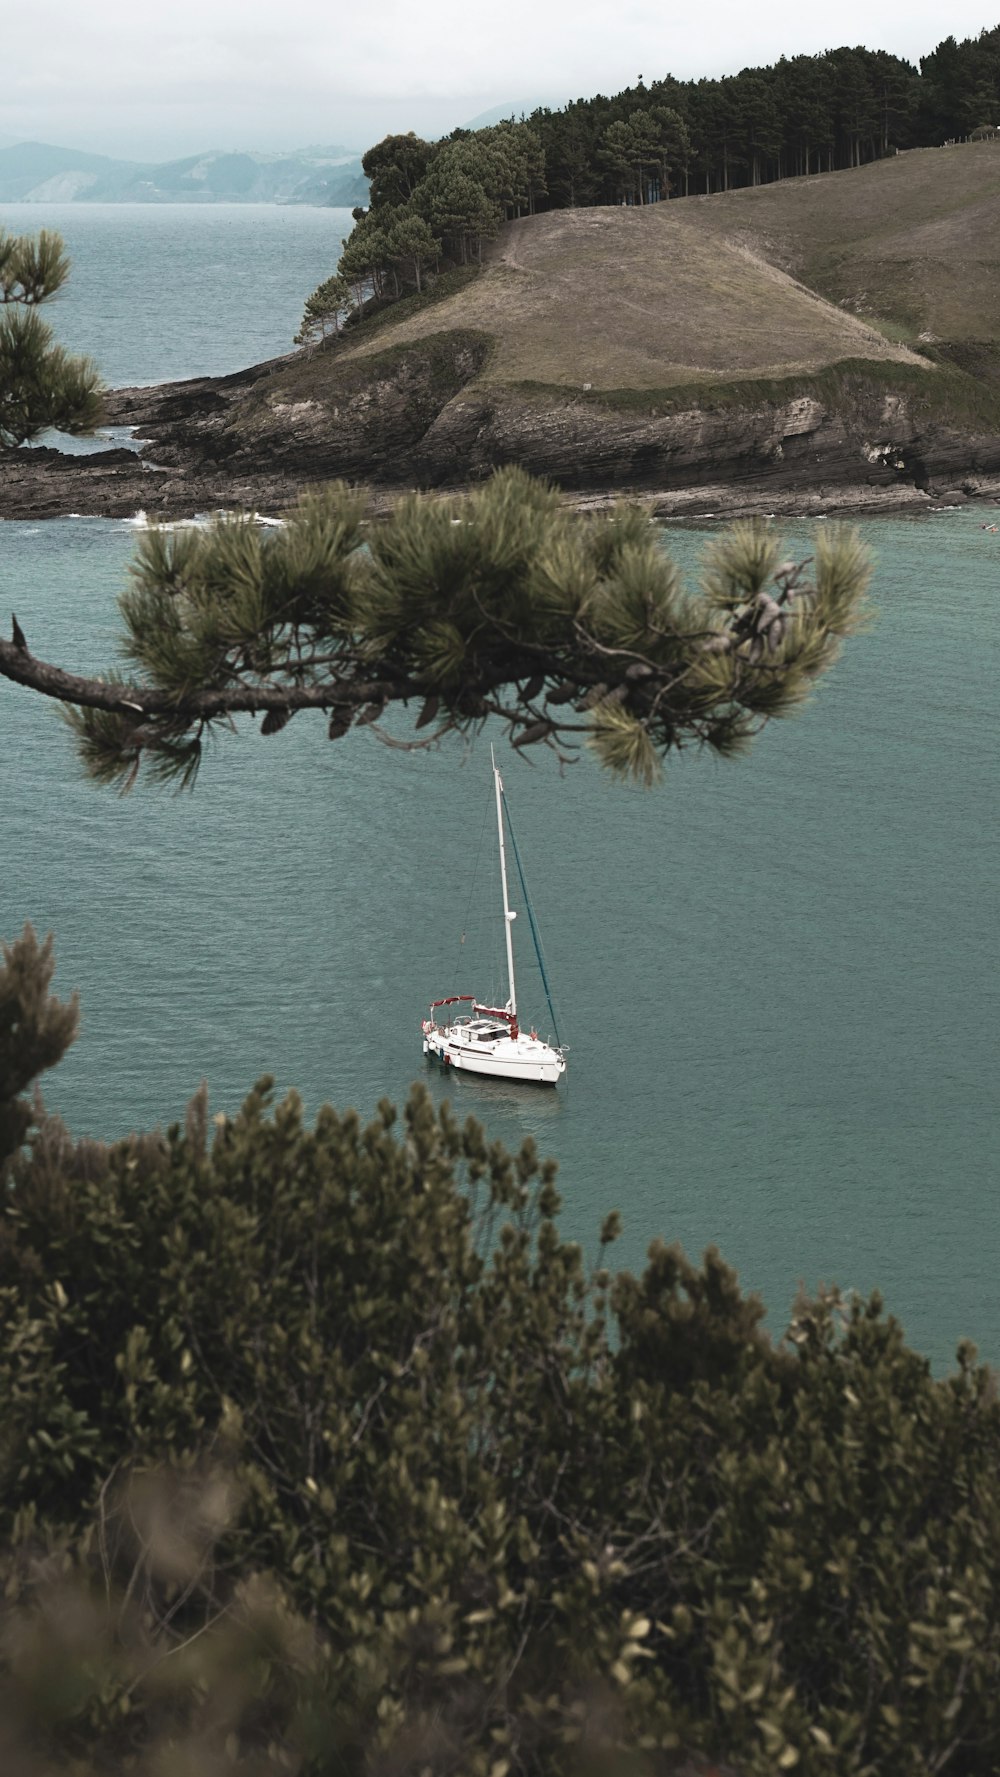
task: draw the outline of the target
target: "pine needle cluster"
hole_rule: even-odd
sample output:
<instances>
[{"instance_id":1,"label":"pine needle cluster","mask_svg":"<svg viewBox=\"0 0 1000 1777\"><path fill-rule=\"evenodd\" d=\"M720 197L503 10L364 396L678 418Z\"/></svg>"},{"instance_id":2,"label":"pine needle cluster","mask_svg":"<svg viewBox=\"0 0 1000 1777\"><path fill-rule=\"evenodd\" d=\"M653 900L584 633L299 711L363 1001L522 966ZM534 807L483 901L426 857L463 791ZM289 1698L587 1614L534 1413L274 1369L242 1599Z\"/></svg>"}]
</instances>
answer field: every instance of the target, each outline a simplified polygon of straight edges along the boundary
<instances>
[{"instance_id":1,"label":"pine needle cluster","mask_svg":"<svg viewBox=\"0 0 1000 1777\"><path fill-rule=\"evenodd\" d=\"M53 334L38 312L39 306L55 296L68 278L69 268L59 235L44 229L35 237L0 234L0 446L21 445L51 425L69 433L91 430L100 419L100 385L95 366L85 357L72 355L54 342Z\"/></svg>"},{"instance_id":2,"label":"pine needle cluster","mask_svg":"<svg viewBox=\"0 0 1000 1777\"><path fill-rule=\"evenodd\" d=\"M838 526L820 532L811 562L786 561L777 534L760 521L735 526L710 549L698 589L687 590L657 528L641 510L625 507L584 520L568 511L554 488L508 467L464 498L412 493L384 521L369 521L365 494L340 483L303 497L280 528L264 529L248 518L224 518L204 529L153 529L142 538L122 605L122 654L134 677L79 681L0 643L0 670L66 703L87 770L98 780L129 789L143 764L164 781L193 783L209 735L240 711L260 715L263 735L275 734L301 711L322 712L331 740L364 726L394 745L428 746L500 718L515 748L544 746L565 762L585 744L616 775L652 783L670 752L697 745L727 756L743 749L766 721L796 709L859 621L870 568L855 532ZM387 719L402 710L413 715L408 736Z\"/></svg>"}]
</instances>

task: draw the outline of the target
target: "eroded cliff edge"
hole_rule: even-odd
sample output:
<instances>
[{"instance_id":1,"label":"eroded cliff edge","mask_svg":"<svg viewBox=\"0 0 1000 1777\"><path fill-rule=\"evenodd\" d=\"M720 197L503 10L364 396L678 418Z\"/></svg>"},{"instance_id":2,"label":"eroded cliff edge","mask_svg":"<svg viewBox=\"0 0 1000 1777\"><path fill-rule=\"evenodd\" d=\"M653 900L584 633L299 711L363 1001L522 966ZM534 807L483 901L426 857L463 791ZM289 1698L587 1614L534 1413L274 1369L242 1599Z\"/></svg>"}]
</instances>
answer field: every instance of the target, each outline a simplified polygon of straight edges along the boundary
<instances>
[{"instance_id":1,"label":"eroded cliff edge","mask_svg":"<svg viewBox=\"0 0 1000 1777\"><path fill-rule=\"evenodd\" d=\"M507 224L481 268L459 268L321 345L226 377L114 393L108 400L109 422L134 429L142 447L71 458L42 451L7 452L0 460L0 516L33 518L71 512L174 517L217 508L281 511L307 486L339 477L371 486L376 507L408 488L462 488L510 461L551 479L578 505L627 494L666 515L812 512L923 505L1000 492L1000 354L995 335L995 239L1000 216L1000 164L992 148L957 156L916 152L861 169L651 206L549 212Z\"/></svg>"},{"instance_id":2,"label":"eroded cliff edge","mask_svg":"<svg viewBox=\"0 0 1000 1777\"><path fill-rule=\"evenodd\" d=\"M8 451L0 458L0 517L37 518L64 514L178 517L220 508L278 512L307 487L337 477L368 484L382 505L407 488L461 488L510 461L553 480L580 506L622 495L637 497L657 515L825 512L912 506L1000 493L1000 433L929 412L921 374L850 360L818 375L699 392L699 402L638 391L611 393L489 382L489 338L454 329L325 366L301 354L232 376L115 392L107 399L110 423L135 427L141 448L70 457L48 450Z\"/></svg>"}]
</instances>

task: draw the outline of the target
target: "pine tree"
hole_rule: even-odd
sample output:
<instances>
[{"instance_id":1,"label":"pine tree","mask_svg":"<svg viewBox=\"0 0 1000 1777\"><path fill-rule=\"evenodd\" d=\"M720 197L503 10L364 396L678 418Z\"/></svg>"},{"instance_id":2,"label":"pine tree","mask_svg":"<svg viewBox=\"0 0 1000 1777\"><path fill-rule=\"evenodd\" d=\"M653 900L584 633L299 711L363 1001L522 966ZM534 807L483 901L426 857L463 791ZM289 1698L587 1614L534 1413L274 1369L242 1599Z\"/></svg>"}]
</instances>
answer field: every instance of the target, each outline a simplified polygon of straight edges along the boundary
<instances>
[{"instance_id":1,"label":"pine tree","mask_svg":"<svg viewBox=\"0 0 1000 1777\"><path fill-rule=\"evenodd\" d=\"M32 1107L23 1095L41 1073L58 1063L77 1036L78 1009L75 997L66 1004L57 1001L49 992L54 967L51 935L40 947L29 925L20 939L10 945L0 944L3 960L0 969L0 1185L8 1164L22 1144L33 1119Z\"/></svg>"},{"instance_id":2,"label":"pine tree","mask_svg":"<svg viewBox=\"0 0 1000 1777\"><path fill-rule=\"evenodd\" d=\"M408 205L401 211L395 213L387 232L387 248L392 265L401 268L411 278L416 292L421 293L423 273L427 265L436 263L441 254L441 242L433 234L426 220Z\"/></svg>"},{"instance_id":3,"label":"pine tree","mask_svg":"<svg viewBox=\"0 0 1000 1777\"><path fill-rule=\"evenodd\" d=\"M409 202L437 152L436 146L410 133L387 136L367 151L362 158L363 169L370 183L370 202L373 209L394 208Z\"/></svg>"},{"instance_id":4,"label":"pine tree","mask_svg":"<svg viewBox=\"0 0 1000 1777\"><path fill-rule=\"evenodd\" d=\"M339 333L345 316L349 311L352 300L351 287L347 279L338 273L325 280L307 299L300 328L295 337L295 344L313 344L332 333Z\"/></svg>"},{"instance_id":5,"label":"pine tree","mask_svg":"<svg viewBox=\"0 0 1000 1777\"><path fill-rule=\"evenodd\" d=\"M52 332L38 313L40 306L53 298L66 281L69 268L59 236L43 229L37 237L0 234L0 445L22 445L50 425L70 433L91 431L101 418L100 385L95 366L85 357L71 355L54 342Z\"/></svg>"}]
</instances>

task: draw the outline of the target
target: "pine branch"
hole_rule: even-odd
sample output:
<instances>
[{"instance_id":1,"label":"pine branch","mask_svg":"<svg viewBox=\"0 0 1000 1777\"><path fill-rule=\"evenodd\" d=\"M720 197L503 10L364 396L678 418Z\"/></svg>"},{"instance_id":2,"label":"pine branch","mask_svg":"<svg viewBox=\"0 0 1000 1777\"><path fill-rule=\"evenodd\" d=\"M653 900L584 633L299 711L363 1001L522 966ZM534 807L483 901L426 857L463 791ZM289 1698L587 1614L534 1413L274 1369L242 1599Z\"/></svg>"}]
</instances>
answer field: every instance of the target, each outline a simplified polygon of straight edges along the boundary
<instances>
[{"instance_id":1,"label":"pine branch","mask_svg":"<svg viewBox=\"0 0 1000 1777\"><path fill-rule=\"evenodd\" d=\"M181 696L142 684L79 676L39 659L14 642L0 639L0 675L56 701L75 707L152 720L164 716L180 724L211 721L231 715L272 711L292 713L308 709L328 710L334 703L348 703L355 708L393 697L403 699L429 695L425 685L418 681L402 682L374 679L350 680L340 677L318 685L254 685L239 683L223 689L196 691Z\"/></svg>"},{"instance_id":2,"label":"pine branch","mask_svg":"<svg viewBox=\"0 0 1000 1777\"><path fill-rule=\"evenodd\" d=\"M584 523L565 511L555 491L511 468L462 500L410 495L381 526L366 523L364 496L342 485L304 497L281 529L264 535L247 519L227 519L204 532L151 532L142 540L121 607L133 677L82 678L34 655L19 628L0 647L0 674L65 706L87 769L98 780L129 790L144 762L156 778L193 784L211 728L241 713L263 714L262 735L275 735L303 709L326 712L330 740L363 726L395 745L426 747L454 731L470 737L490 717L501 718L517 750L542 745L564 760L582 732L610 770L651 782L667 753L695 743L728 755L742 748L765 721L794 710L835 657L841 637L857 626L869 566L854 533L835 530L817 536L815 583L805 580L805 563L783 562L778 542L764 525L738 526L715 545L701 592L687 594L653 524L633 509ZM419 707L411 740L385 732L384 712L416 702Z\"/></svg>"}]
</instances>

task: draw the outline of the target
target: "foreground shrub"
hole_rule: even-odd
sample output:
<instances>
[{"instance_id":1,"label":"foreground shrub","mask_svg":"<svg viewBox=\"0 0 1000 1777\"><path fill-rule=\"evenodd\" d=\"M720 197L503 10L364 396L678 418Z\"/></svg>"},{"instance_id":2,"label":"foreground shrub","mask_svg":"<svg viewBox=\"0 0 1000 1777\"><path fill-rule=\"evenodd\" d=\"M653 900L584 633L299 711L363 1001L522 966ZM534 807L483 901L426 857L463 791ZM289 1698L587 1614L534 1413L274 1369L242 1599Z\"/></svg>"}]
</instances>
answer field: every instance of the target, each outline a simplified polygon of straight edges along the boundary
<instances>
[{"instance_id":1,"label":"foreground shrub","mask_svg":"<svg viewBox=\"0 0 1000 1777\"><path fill-rule=\"evenodd\" d=\"M695 1753L731 1757L743 1773L994 1773L1000 1753L1000 1418L990 1376L963 1347L955 1375L938 1382L876 1300L802 1299L781 1342L764 1332L761 1307L712 1250L694 1267L677 1248L654 1244L642 1277L586 1267L580 1248L560 1238L554 1172L528 1144L513 1158L415 1087L400 1120L386 1103L370 1127L326 1107L308 1129L294 1094L274 1108L263 1081L235 1119L209 1120L204 1092L191 1103L185 1128L99 1147L44 1119L8 1164L0 1227L0 1542L3 1546L2 1707L5 1768L26 1773L285 1771L327 1773L661 1772ZM617 1229L612 1215L601 1232L601 1261Z\"/></svg>"}]
</instances>

